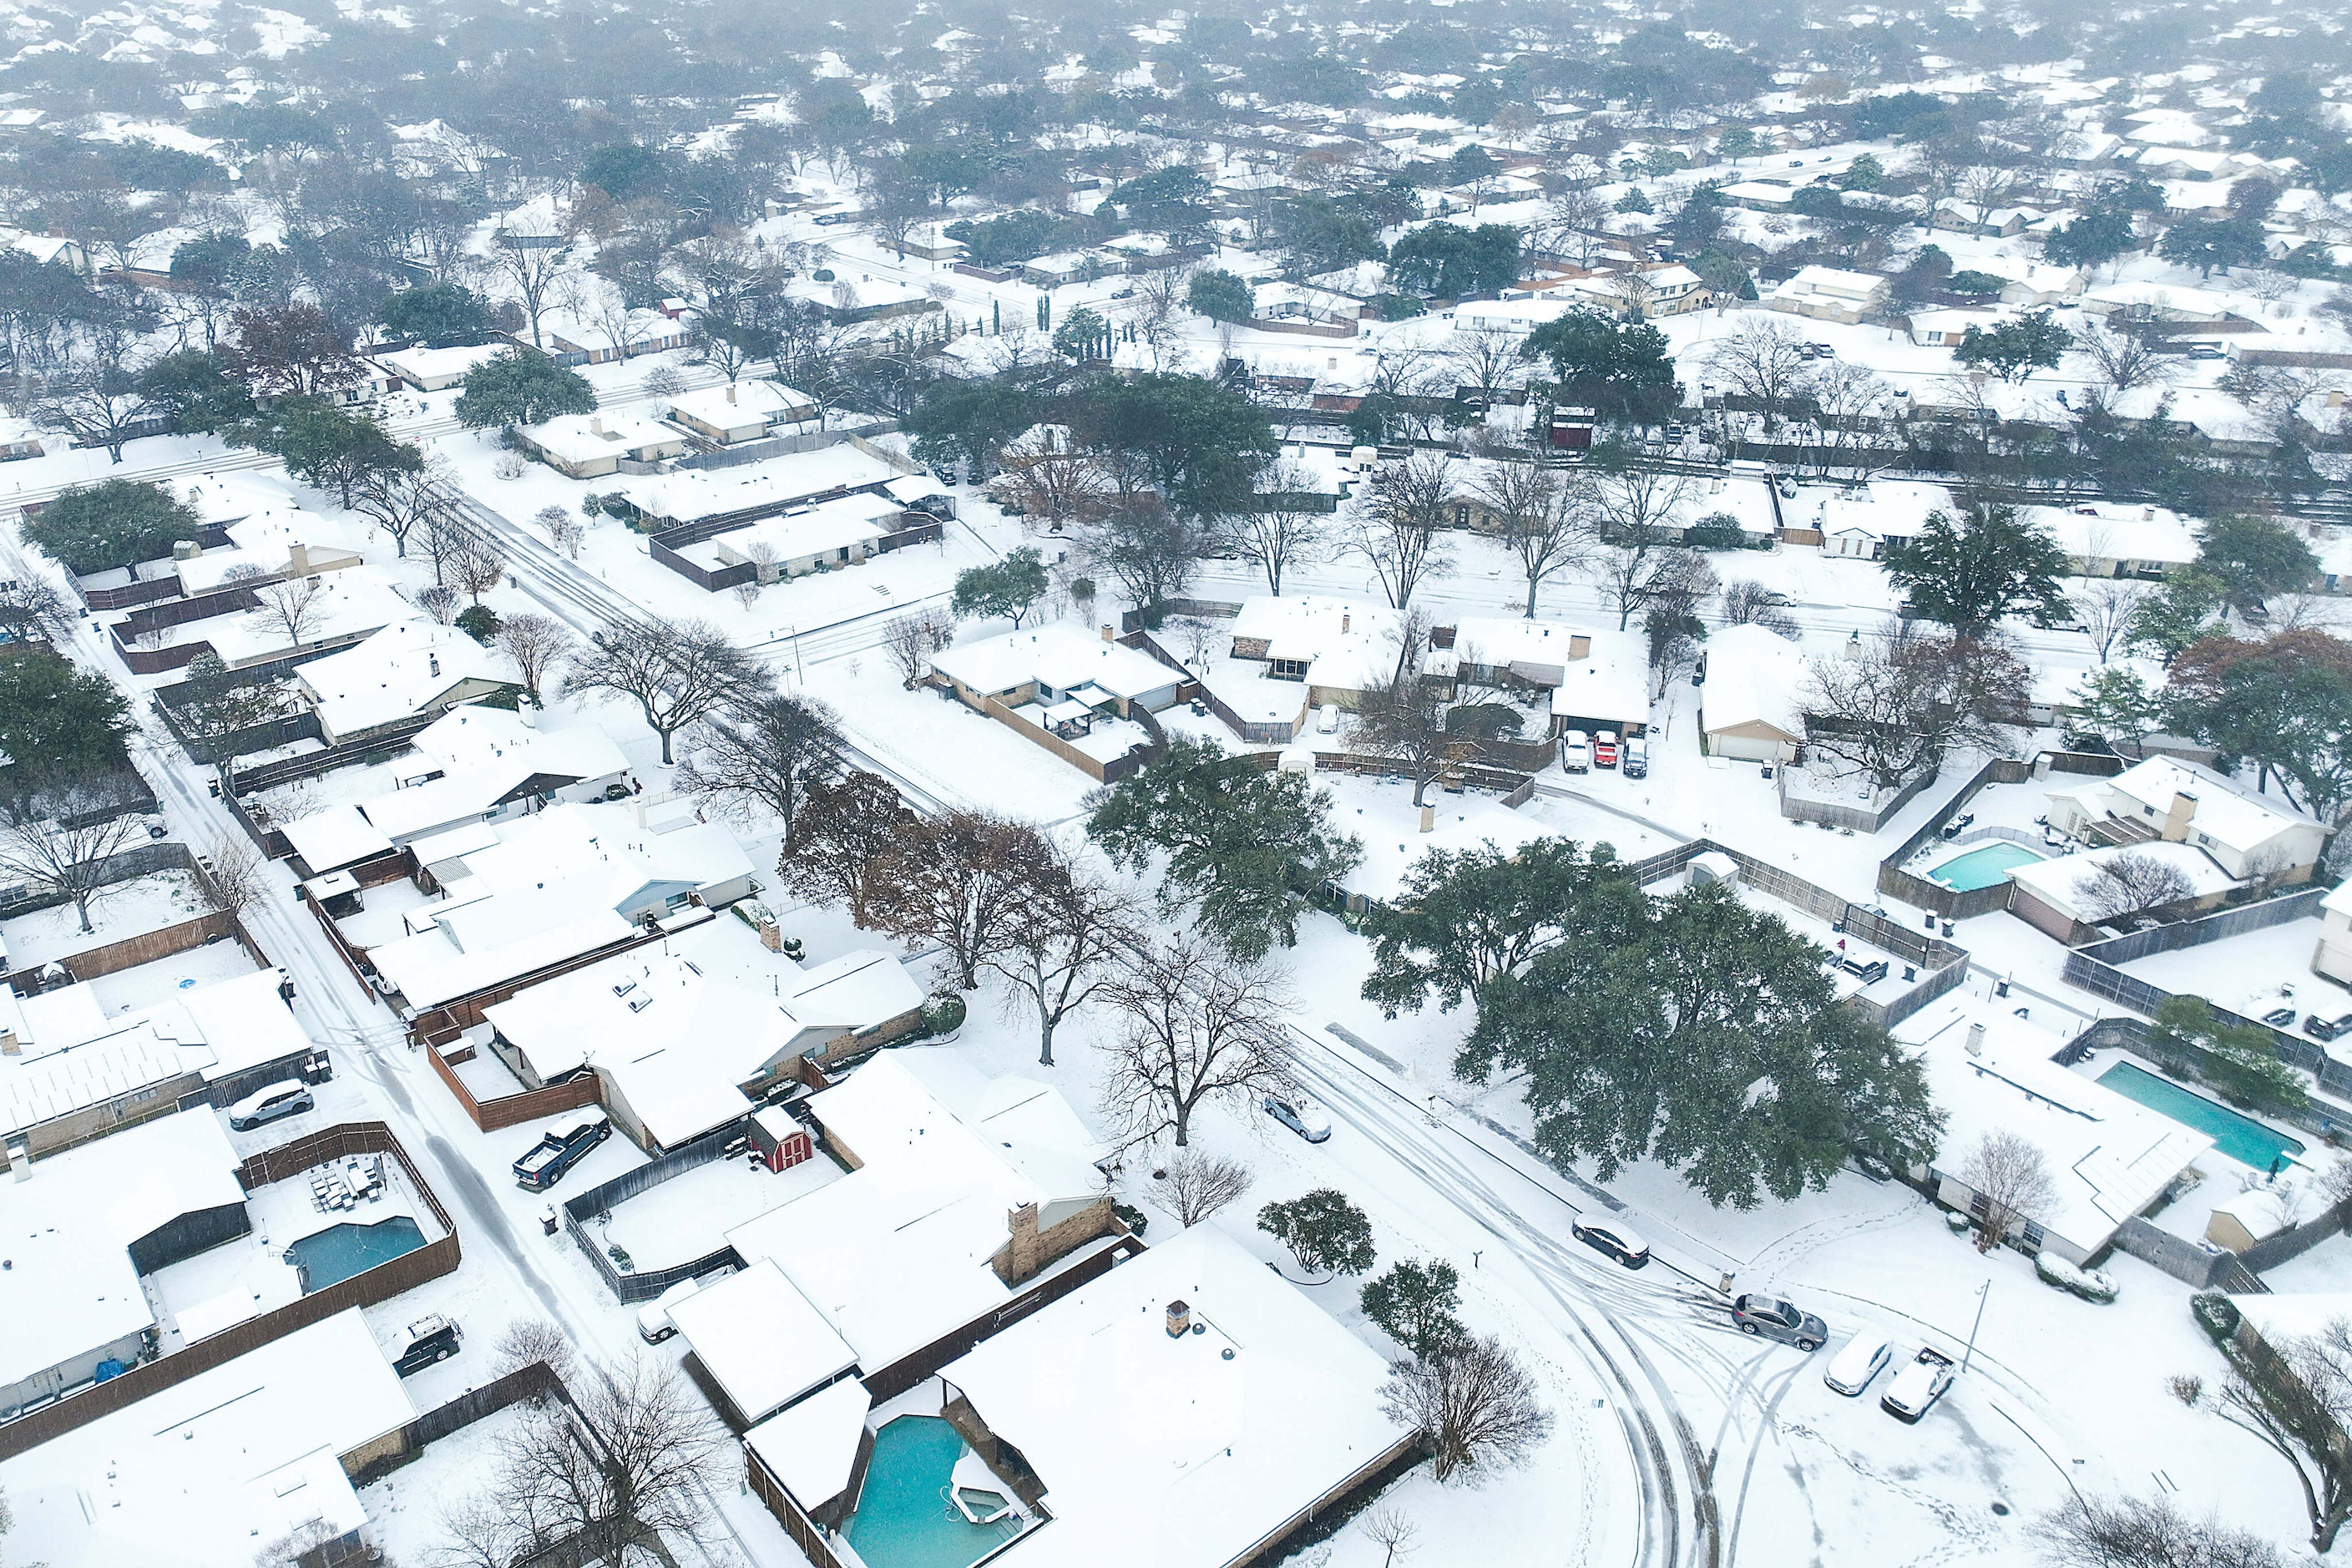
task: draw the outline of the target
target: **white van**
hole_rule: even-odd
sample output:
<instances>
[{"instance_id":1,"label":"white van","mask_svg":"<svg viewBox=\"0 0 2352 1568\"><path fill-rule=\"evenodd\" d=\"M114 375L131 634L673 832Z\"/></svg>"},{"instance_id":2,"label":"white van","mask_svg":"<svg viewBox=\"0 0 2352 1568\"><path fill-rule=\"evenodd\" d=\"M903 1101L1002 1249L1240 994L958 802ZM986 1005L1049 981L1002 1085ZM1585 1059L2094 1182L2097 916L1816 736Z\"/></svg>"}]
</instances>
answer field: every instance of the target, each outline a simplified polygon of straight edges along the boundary
<instances>
[{"instance_id":1,"label":"white van","mask_svg":"<svg viewBox=\"0 0 2352 1568\"><path fill-rule=\"evenodd\" d=\"M640 1336L648 1344L659 1343L676 1334L676 1327L669 1316L669 1309L698 1293L706 1284L735 1273L734 1268L728 1265L699 1278L691 1278L676 1282L642 1308L637 1320Z\"/></svg>"},{"instance_id":2,"label":"white van","mask_svg":"<svg viewBox=\"0 0 2352 1568\"><path fill-rule=\"evenodd\" d=\"M1581 773L1589 772L1591 764L1591 753L1587 732L1572 729L1563 731L1559 744L1560 763L1564 771Z\"/></svg>"}]
</instances>

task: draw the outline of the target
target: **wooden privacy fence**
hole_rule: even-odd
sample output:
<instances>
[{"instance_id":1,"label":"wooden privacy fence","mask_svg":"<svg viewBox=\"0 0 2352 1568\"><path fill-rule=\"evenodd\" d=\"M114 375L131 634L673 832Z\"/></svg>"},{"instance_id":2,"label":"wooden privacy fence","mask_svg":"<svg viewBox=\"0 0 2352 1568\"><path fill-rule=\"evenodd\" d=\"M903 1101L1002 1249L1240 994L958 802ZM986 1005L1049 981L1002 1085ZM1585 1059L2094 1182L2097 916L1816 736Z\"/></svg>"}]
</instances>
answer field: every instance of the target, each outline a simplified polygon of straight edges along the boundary
<instances>
[{"instance_id":1,"label":"wooden privacy fence","mask_svg":"<svg viewBox=\"0 0 2352 1568\"><path fill-rule=\"evenodd\" d=\"M387 1154L397 1163L444 1233L438 1239L285 1305L187 1344L178 1352L141 1364L109 1381L89 1385L0 1426L0 1463L291 1333L356 1307L373 1306L456 1270L461 1259L461 1247L447 1212L384 1122L342 1123L249 1158L238 1168L237 1180L247 1191L293 1176L326 1161L361 1153Z\"/></svg>"},{"instance_id":2,"label":"wooden privacy fence","mask_svg":"<svg viewBox=\"0 0 2352 1568\"><path fill-rule=\"evenodd\" d=\"M488 1132L553 1117L564 1111L602 1104L603 1081L591 1071L556 1084L485 1100L478 1100L458 1077L440 1045L427 1045L425 1052L435 1073L479 1130Z\"/></svg>"}]
</instances>

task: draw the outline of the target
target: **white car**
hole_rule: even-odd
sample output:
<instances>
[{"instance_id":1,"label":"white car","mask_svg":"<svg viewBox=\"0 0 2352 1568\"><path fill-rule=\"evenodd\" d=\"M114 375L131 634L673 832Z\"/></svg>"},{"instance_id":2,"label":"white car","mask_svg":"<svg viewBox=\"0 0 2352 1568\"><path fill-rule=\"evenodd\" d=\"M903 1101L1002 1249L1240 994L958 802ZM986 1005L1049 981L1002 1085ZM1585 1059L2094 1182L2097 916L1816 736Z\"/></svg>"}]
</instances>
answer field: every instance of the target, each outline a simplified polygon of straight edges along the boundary
<instances>
[{"instance_id":1,"label":"white car","mask_svg":"<svg viewBox=\"0 0 2352 1568\"><path fill-rule=\"evenodd\" d=\"M249 1131L280 1118L311 1110L315 1105L309 1087L297 1080L286 1080L268 1086L231 1106L227 1111L230 1127L236 1131Z\"/></svg>"},{"instance_id":2,"label":"white car","mask_svg":"<svg viewBox=\"0 0 2352 1568\"><path fill-rule=\"evenodd\" d=\"M1907 1424L1916 1424L1948 1390L1956 1377L1950 1359L1931 1348L1923 1347L1913 1360L1899 1370L1880 1400L1884 1410Z\"/></svg>"},{"instance_id":3,"label":"white car","mask_svg":"<svg viewBox=\"0 0 2352 1568\"><path fill-rule=\"evenodd\" d=\"M1824 1383L1833 1391L1849 1397L1859 1397L1891 1361L1891 1347L1885 1340L1859 1332L1832 1360L1824 1373Z\"/></svg>"},{"instance_id":4,"label":"white car","mask_svg":"<svg viewBox=\"0 0 2352 1568\"><path fill-rule=\"evenodd\" d=\"M640 1310L637 1320L640 1335L649 1344L659 1343L675 1334L677 1330L669 1316L669 1310L678 1303L698 1293L706 1283L733 1274L736 1270L730 1265L699 1278L690 1278L673 1284Z\"/></svg>"}]
</instances>

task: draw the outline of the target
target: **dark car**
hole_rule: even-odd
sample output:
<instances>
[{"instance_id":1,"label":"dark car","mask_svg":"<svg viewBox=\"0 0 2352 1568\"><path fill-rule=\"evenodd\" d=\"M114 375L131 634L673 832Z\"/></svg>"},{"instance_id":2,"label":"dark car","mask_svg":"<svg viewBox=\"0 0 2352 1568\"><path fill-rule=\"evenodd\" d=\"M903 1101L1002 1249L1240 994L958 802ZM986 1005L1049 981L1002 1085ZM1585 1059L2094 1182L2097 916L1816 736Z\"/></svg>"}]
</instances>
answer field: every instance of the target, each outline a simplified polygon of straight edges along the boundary
<instances>
[{"instance_id":1,"label":"dark car","mask_svg":"<svg viewBox=\"0 0 2352 1568\"><path fill-rule=\"evenodd\" d=\"M451 1357L459 1352L462 1335L456 1321L434 1313L407 1327L404 1344L392 1363L397 1374L405 1378L426 1366Z\"/></svg>"},{"instance_id":2,"label":"dark car","mask_svg":"<svg viewBox=\"0 0 2352 1568\"><path fill-rule=\"evenodd\" d=\"M2272 1027L2284 1029L2293 1027L2296 1018L2295 1010L2291 1006L2275 1009L2263 1016L2262 1022Z\"/></svg>"},{"instance_id":3,"label":"dark car","mask_svg":"<svg viewBox=\"0 0 2352 1568\"><path fill-rule=\"evenodd\" d=\"M1580 1218L1571 1222L1571 1236L1631 1270L1644 1268L1651 1258L1649 1244L1635 1232L1612 1218Z\"/></svg>"},{"instance_id":4,"label":"dark car","mask_svg":"<svg viewBox=\"0 0 2352 1568\"><path fill-rule=\"evenodd\" d=\"M2323 1042L2333 1041L2340 1032L2340 1021L2326 1019L2315 1013L2305 1017L2303 1027L2303 1032Z\"/></svg>"},{"instance_id":5,"label":"dark car","mask_svg":"<svg viewBox=\"0 0 2352 1568\"><path fill-rule=\"evenodd\" d=\"M1830 1335L1824 1321L1782 1300L1752 1294L1738 1297L1731 1305L1732 1321L1745 1333L1774 1338L1809 1352L1818 1348Z\"/></svg>"}]
</instances>

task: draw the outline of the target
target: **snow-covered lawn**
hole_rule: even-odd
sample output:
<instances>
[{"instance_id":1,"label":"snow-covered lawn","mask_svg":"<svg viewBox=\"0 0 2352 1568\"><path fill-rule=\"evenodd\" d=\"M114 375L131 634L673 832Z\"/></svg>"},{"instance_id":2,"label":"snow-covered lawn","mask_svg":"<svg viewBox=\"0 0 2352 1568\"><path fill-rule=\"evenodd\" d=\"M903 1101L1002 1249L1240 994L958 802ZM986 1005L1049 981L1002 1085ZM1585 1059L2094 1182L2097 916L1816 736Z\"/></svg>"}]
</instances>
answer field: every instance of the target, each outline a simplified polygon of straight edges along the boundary
<instances>
[{"instance_id":1,"label":"snow-covered lawn","mask_svg":"<svg viewBox=\"0 0 2352 1568\"><path fill-rule=\"evenodd\" d=\"M4 942L11 968L29 971L55 960L158 931L209 912L213 907L199 889L193 871L169 870L108 886L91 904L92 931L83 931L76 908L70 901L0 922L0 942Z\"/></svg>"}]
</instances>

